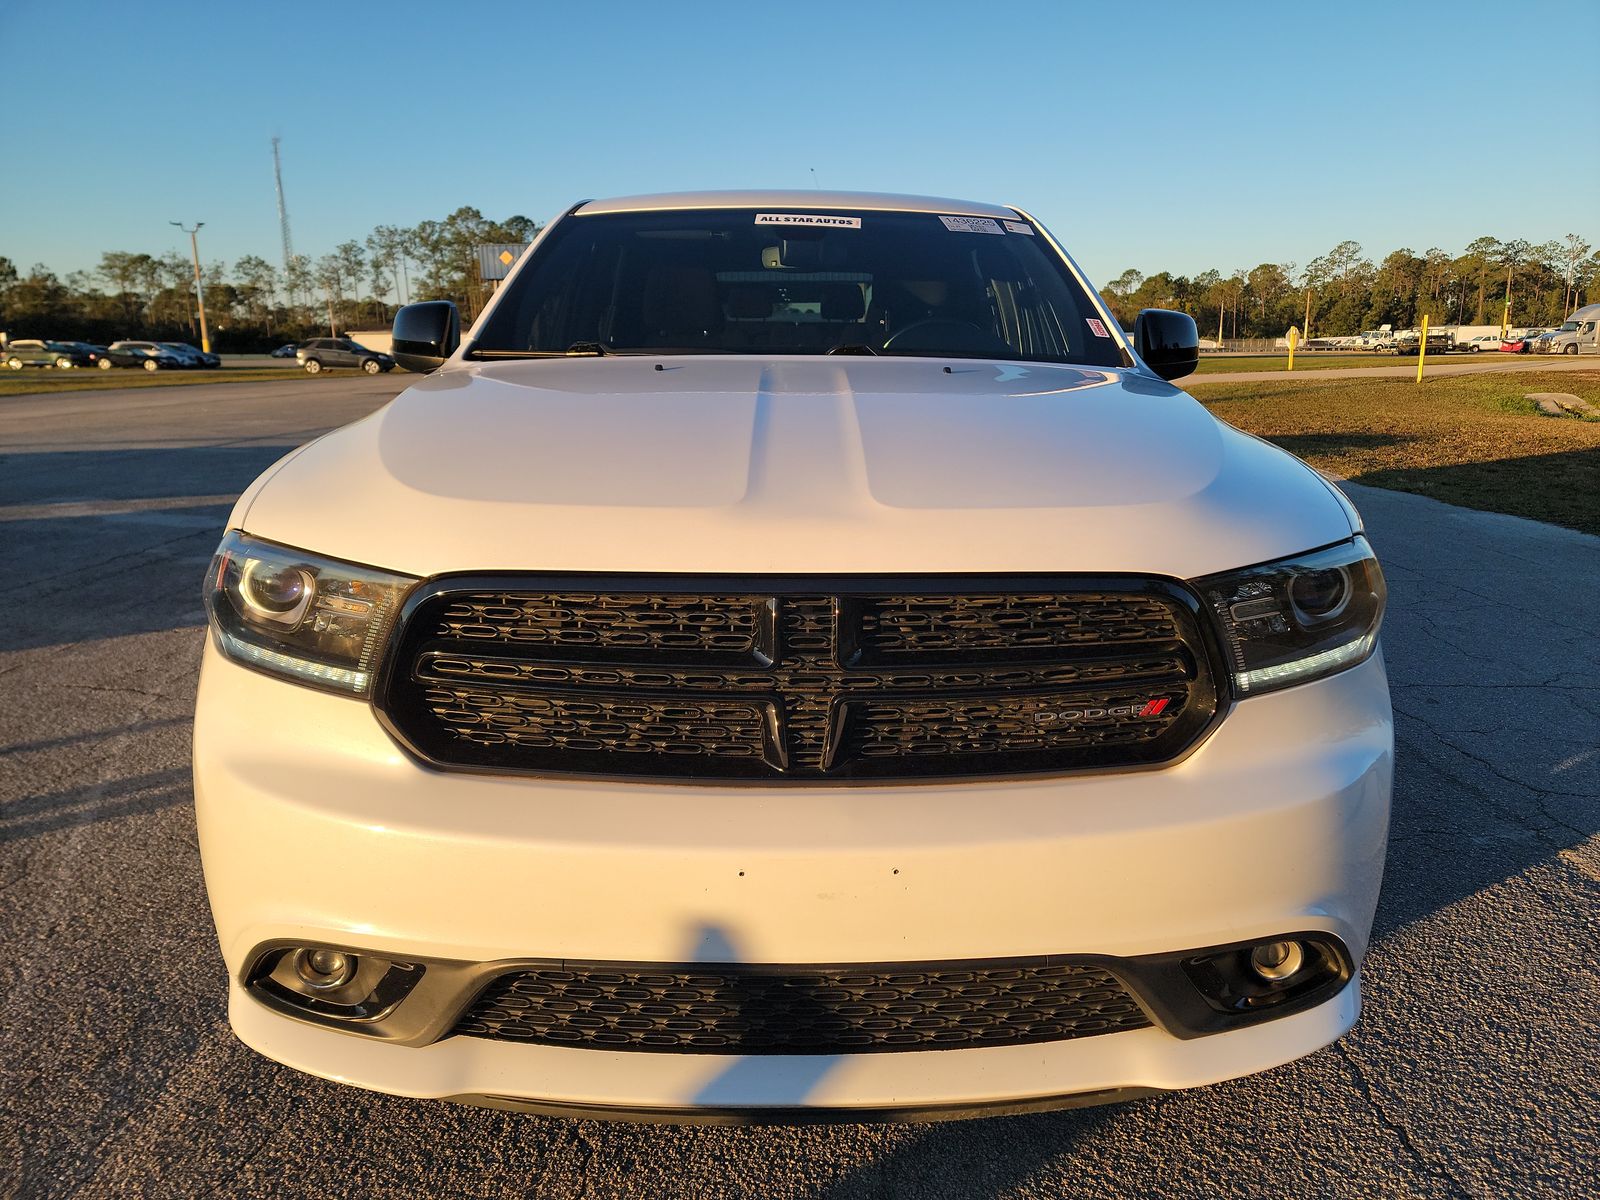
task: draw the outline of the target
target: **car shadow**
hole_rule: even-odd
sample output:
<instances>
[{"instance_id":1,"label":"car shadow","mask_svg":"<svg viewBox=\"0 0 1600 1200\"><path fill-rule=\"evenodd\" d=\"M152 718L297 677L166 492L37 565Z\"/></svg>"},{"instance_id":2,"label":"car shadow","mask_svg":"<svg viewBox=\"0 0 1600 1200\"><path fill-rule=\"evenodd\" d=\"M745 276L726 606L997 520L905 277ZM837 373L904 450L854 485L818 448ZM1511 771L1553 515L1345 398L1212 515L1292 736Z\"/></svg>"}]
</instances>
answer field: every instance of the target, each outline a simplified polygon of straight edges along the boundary
<instances>
[{"instance_id":1,"label":"car shadow","mask_svg":"<svg viewBox=\"0 0 1600 1200\"><path fill-rule=\"evenodd\" d=\"M1458 506L1519 516L1600 536L1600 446L1525 457L1425 467L1371 471L1352 477L1352 482L1425 496ZM1298 454L1303 453L1286 444L1288 439L1271 439Z\"/></svg>"},{"instance_id":2,"label":"car shadow","mask_svg":"<svg viewBox=\"0 0 1600 1200\"><path fill-rule=\"evenodd\" d=\"M1383 637L1396 718L1396 775L1388 864L1374 928L1374 941L1539 865L1600 832L1600 646L1585 602L1600 585L1600 541L1558 528L1479 513L1359 486L1348 486L1384 566L1390 592Z\"/></svg>"},{"instance_id":3,"label":"car shadow","mask_svg":"<svg viewBox=\"0 0 1600 1200\"><path fill-rule=\"evenodd\" d=\"M1282 434L1264 434L1265 439L1303 459L1319 456L1335 455L1356 450L1367 451L1385 449L1417 440L1414 436L1388 433L1368 433L1345 431L1322 433Z\"/></svg>"}]
</instances>

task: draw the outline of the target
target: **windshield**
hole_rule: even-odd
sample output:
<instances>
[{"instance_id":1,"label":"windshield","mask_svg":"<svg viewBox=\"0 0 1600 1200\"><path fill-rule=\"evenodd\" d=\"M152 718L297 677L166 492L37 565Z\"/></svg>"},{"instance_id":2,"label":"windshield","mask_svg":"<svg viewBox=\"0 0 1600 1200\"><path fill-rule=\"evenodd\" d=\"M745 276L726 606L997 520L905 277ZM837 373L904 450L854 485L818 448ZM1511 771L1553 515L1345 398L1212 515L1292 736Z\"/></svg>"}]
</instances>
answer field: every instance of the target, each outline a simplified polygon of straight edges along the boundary
<instances>
[{"instance_id":1,"label":"windshield","mask_svg":"<svg viewBox=\"0 0 1600 1200\"><path fill-rule=\"evenodd\" d=\"M591 353L894 354L1123 365L1119 349L1087 296L1043 237L1024 221L892 212L811 212L791 208L780 213L751 210L660 211L570 217L556 225L512 283L473 348L482 355Z\"/></svg>"},{"instance_id":2,"label":"windshield","mask_svg":"<svg viewBox=\"0 0 1600 1200\"><path fill-rule=\"evenodd\" d=\"M1574 332L1578 330L1579 326L1579 322L1570 320L1563 323L1556 332Z\"/></svg>"}]
</instances>

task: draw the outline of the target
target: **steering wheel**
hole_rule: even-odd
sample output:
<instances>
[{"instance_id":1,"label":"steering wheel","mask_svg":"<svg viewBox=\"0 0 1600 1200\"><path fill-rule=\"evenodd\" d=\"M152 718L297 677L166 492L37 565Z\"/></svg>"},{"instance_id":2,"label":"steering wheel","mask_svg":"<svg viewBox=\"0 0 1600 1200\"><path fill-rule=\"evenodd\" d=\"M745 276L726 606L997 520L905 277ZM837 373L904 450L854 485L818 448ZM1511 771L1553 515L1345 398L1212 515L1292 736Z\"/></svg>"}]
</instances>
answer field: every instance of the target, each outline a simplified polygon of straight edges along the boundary
<instances>
[{"instance_id":1,"label":"steering wheel","mask_svg":"<svg viewBox=\"0 0 1600 1200\"><path fill-rule=\"evenodd\" d=\"M1005 352L1010 349L992 332L970 321L952 318L933 317L917 321L895 332L883 344L883 350L923 350L933 352L953 350L972 352ZM920 332L925 335L918 339L911 336Z\"/></svg>"}]
</instances>

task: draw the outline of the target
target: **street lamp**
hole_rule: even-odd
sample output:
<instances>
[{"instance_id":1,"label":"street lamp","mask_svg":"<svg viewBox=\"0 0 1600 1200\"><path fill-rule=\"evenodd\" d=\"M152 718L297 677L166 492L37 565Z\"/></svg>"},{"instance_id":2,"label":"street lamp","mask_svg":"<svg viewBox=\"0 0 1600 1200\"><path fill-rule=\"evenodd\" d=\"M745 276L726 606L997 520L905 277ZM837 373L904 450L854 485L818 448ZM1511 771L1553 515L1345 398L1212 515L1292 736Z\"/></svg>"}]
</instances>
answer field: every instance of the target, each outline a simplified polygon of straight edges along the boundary
<instances>
[{"instance_id":1,"label":"street lamp","mask_svg":"<svg viewBox=\"0 0 1600 1200\"><path fill-rule=\"evenodd\" d=\"M199 228L203 227L204 222L198 222L191 230L178 221L168 222L190 235L195 285L203 351L210 354L210 345L204 306L200 264L198 255L196 234Z\"/></svg>"}]
</instances>

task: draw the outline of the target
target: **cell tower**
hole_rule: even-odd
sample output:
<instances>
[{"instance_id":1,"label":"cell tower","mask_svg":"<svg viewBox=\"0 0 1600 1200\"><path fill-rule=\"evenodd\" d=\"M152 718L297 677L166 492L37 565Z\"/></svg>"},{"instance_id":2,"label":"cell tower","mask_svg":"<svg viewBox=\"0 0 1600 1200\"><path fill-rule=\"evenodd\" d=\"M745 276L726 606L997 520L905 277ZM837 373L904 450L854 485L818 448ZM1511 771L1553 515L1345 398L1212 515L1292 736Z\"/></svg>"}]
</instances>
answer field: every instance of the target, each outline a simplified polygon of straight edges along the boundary
<instances>
[{"instance_id":1,"label":"cell tower","mask_svg":"<svg viewBox=\"0 0 1600 1200\"><path fill-rule=\"evenodd\" d=\"M277 202L280 221L284 270L287 277L291 269L293 254L289 217L287 211L282 180L279 148L281 139L275 136L271 139L273 150L274 166L276 185Z\"/></svg>"}]
</instances>

